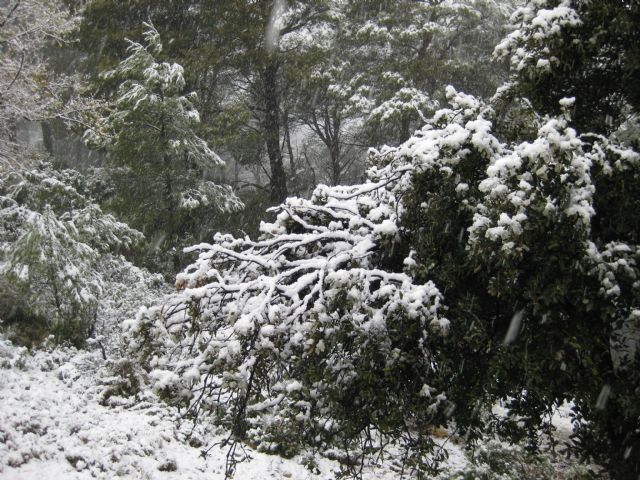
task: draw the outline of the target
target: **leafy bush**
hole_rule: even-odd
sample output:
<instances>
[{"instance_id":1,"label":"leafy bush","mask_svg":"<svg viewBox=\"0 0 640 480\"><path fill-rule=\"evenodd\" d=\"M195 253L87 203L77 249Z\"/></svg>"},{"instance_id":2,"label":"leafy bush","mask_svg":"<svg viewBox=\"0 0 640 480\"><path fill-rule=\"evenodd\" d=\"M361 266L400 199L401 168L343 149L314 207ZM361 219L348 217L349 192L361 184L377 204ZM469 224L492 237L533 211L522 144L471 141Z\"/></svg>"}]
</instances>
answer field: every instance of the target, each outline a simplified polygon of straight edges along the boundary
<instances>
[{"instance_id":1,"label":"leafy bush","mask_svg":"<svg viewBox=\"0 0 640 480\"><path fill-rule=\"evenodd\" d=\"M533 449L538 444L540 431L548 431L548 415L562 400L574 400L577 419L586 419L588 423L576 422L576 440L572 445L587 458L595 458L614 472L633 472L639 467L637 461L623 454L637 449L638 412L635 399L639 383L636 352L640 335L637 321L639 248L635 234L625 227L637 224L637 211L622 209L625 202L639 202L640 155L602 136L579 135L571 128L568 115L540 119L536 138L518 143L502 142L493 135L493 111L479 101L454 96L454 109L437 114L432 124L394 152L396 156L411 158L420 170L405 201L406 214L402 222L416 251L417 280L431 279L444 293L452 328L442 344L431 344L444 377L449 379L448 396L456 405L456 424L473 438L486 428L479 414L498 399L509 398L510 418L497 427L516 440L526 438ZM567 107L573 103L569 98L561 102Z\"/></svg>"}]
</instances>

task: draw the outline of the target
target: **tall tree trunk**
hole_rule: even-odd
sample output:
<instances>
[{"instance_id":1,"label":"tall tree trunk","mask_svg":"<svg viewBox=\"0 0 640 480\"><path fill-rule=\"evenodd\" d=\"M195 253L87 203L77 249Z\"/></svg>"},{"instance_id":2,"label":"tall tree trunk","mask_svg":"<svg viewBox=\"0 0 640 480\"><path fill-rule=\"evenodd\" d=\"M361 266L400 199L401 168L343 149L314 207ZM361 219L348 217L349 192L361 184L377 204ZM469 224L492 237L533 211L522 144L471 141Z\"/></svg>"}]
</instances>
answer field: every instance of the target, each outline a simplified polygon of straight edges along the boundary
<instances>
[{"instance_id":1,"label":"tall tree trunk","mask_svg":"<svg viewBox=\"0 0 640 480\"><path fill-rule=\"evenodd\" d=\"M291 140L290 130L289 123L289 117L288 112L285 112L283 116L284 129L285 139L289 161L290 172L291 178L295 177L297 170L296 162L294 156Z\"/></svg>"},{"instance_id":2,"label":"tall tree trunk","mask_svg":"<svg viewBox=\"0 0 640 480\"><path fill-rule=\"evenodd\" d=\"M403 113L401 119L399 138L400 143L404 143L406 141L411 137L410 126L411 119L408 113Z\"/></svg>"},{"instance_id":3,"label":"tall tree trunk","mask_svg":"<svg viewBox=\"0 0 640 480\"><path fill-rule=\"evenodd\" d=\"M53 146L53 137L52 126L50 122L45 120L40 123L45 151L51 155L54 155Z\"/></svg>"},{"instance_id":4,"label":"tall tree trunk","mask_svg":"<svg viewBox=\"0 0 640 480\"><path fill-rule=\"evenodd\" d=\"M333 144L329 146L330 153L331 159L331 171L332 169L331 177L332 185L339 185L342 179L342 167L340 161L340 145L338 139L334 139Z\"/></svg>"},{"instance_id":5,"label":"tall tree trunk","mask_svg":"<svg viewBox=\"0 0 640 480\"><path fill-rule=\"evenodd\" d=\"M271 194L270 199L272 204L278 204L283 202L287 196L286 174L284 168L280 143L279 106L279 100L277 88L277 75L279 66L275 59L270 59L262 72L262 77L264 89L265 114L264 119L264 129L265 139L271 174Z\"/></svg>"}]
</instances>

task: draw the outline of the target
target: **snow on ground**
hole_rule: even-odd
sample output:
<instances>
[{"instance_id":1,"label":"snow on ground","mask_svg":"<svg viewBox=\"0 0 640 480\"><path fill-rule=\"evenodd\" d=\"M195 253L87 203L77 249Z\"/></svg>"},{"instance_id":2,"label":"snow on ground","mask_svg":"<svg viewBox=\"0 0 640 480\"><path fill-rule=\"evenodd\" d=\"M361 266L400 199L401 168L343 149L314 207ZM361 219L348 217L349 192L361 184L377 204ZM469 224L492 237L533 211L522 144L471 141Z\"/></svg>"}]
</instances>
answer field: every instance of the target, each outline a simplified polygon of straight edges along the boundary
<instances>
[{"instance_id":1,"label":"snow on ground","mask_svg":"<svg viewBox=\"0 0 640 480\"><path fill-rule=\"evenodd\" d=\"M203 445L190 447L185 437L192 428L191 423L180 423L180 416L176 409L167 406L147 392L140 401L112 401L110 406L103 405L103 394L108 373L99 351L79 351L68 349L42 350L31 353L0 338L0 477L4 480L70 480L127 478L149 480L224 479L226 449L213 447L205 458L201 454L202 449L219 442L222 438L209 435L204 428L200 439ZM320 473L313 473L301 464L301 459L285 459L256 452L247 448L250 459L238 464L235 478L245 480L272 478L298 480L328 480L336 478L340 468L337 463L323 458L315 459ZM368 466L364 472L363 479L395 479L400 476L387 465L378 467ZM450 468L463 467L467 460L459 446L447 442Z\"/></svg>"}]
</instances>

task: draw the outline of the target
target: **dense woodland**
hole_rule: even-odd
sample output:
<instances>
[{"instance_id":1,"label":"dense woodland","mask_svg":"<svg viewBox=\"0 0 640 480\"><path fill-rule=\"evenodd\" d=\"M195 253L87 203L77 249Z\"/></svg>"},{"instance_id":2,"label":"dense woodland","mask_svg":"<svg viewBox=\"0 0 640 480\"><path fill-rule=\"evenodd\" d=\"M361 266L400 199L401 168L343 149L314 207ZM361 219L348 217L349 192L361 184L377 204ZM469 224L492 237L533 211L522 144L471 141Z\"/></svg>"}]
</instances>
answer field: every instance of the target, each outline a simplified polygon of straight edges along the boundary
<instances>
[{"instance_id":1,"label":"dense woodland","mask_svg":"<svg viewBox=\"0 0 640 480\"><path fill-rule=\"evenodd\" d=\"M347 476L358 477L367 458L379 457L392 446L403 451L403 473L426 479L437 473L446 455L430 435L438 428L464 439L468 448L491 435L534 452L555 446L551 416L561 404L571 405L574 434L558 451L598 466L589 475L633 480L640 476L640 97L640 4L635 0L12 0L0 3L0 322L3 336L34 349L51 344L100 349L119 379L104 396L135 398L145 384L194 422L211 422L228 433L223 446L234 452L239 444L286 457L305 452L340 460ZM231 453L225 474L233 475L235 457ZM497 401L506 406L504 416L494 413Z\"/></svg>"}]
</instances>

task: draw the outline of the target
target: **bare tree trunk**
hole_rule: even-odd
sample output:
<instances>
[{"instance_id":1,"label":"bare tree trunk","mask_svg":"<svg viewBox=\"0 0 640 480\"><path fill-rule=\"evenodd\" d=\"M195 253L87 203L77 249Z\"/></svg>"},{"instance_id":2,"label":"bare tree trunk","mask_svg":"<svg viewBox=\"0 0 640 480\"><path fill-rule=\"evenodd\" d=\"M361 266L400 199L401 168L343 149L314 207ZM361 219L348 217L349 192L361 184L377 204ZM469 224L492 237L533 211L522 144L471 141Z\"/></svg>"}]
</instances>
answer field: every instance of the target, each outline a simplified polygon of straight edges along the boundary
<instances>
[{"instance_id":1,"label":"bare tree trunk","mask_svg":"<svg viewBox=\"0 0 640 480\"><path fill-rule=\"evenodd\" d=\"M295 176L297 171L296 160L295 160L292 146L289 123L289 116L286 111L283 118L285 132L285 139L289 161L290 173L292 177Z\"/></svg>"},{"instance_id":2,"label":"bare tree trunk","mask_svg":"<svg viewBox=\"0 0 640 480\"><path fill-rule=\"evenodd\" d=\"M340 147L339 140L335 138L329 148L331 159L331 169L332 167L331 180L333 185L339 185L342 179L342 166L340 160Z\"/></svg>"},{"instance_id":3,"label":"bare tree trunk","mask_svg":"<svg viewBox=\"0 0 640 480\"><path fill-rule=\"evenodd\" d=\"M280 143L279 106L279 100L277 88L277 84L278 62L272 59L268 63L262 72L262 76L264 91L265 114L264 119L264 130L265 140L271 173L271 195L270 199L272 204L278 204L283 202L287 196L286 173L284 168Z\"/></svg>"},{"instance_id":4,"label":"bare tree trunk","mask_svg":"<svg viewBox=\"0 0 640 480\"><path fill-rule=\"evenodd\" d=\"M411 137L410 127L411 117L406 113L402 115L400 128L399 139L400 143L404 143L406 141Z\"/></svg>"}]
</instances>

